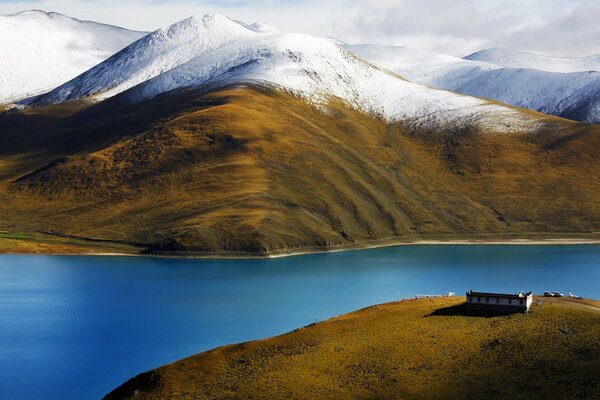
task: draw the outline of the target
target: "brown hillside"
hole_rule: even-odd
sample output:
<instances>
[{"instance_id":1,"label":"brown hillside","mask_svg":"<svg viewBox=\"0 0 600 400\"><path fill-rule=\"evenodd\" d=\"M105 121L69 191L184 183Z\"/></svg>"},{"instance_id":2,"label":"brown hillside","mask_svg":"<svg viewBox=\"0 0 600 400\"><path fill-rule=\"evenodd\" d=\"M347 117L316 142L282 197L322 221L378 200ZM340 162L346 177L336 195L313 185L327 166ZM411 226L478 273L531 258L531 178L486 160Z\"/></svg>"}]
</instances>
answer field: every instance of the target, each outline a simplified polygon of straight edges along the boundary
<instances>
[{"instance_id":1,"label":"brown hillside","mask_svg":"<svg viewBox=\"0 0 600 400\"><path fill-rule=\"evenodd\" d=\"M107 395L106 400L136 399L140 400L227 399L424 399L600 399L600 303L590 301L583 303L566 299L543 301L542 305L533 304L529 314L497 315L471 314L456 306L465 301L462 297L414 300L376 306L345 315L280 336L260 341L227 346L203 353L139 375Z\"/></svg>"},{"instance_id":2,"label":"brown hillside","mask_svg":"<svg viewBox=\"0 0 600 400\"><path fill-rule=\"evenodd\" d=\"M417 131L408 125L390 125L334 102L323 112L289 94L244 85L204 94L198 92L160 98L137 106L126 105L118 97L88 108L78 103L20 113L8 112L0 116L0 137L5 145L0 151L0 225L11 231L53 231L85 238L97 238L146 245L153 251L190 251L221 254L238 253L262 254L336 246L349 246L437 237L441 235L517 237L541 234L594 236L600 228L600 127L548 117L546 126L541 131L504 135L487 132L435 130Z\"/></svg>"}]
</instances>

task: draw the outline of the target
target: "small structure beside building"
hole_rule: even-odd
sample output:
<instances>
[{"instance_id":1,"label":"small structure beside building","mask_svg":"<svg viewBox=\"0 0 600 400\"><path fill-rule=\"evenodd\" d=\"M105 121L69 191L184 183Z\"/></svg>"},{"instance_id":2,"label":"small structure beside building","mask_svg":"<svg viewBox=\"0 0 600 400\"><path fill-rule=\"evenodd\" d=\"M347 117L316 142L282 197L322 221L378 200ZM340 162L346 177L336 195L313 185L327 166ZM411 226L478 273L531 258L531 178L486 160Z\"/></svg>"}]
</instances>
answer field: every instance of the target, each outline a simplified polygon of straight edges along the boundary
<instances>
[{"instance_id":1,"label":"small structure beside building","mask_svg":"<svg viewBox=\"0 0 600 400\"><path fill-rule=\"evenodd\" d=\"M467 300L465 304L465 308L473 310L503 312L528 312L534 298L532 292L527 293L511 294L476 292L469 290L466 294Z\"/></svg>"}]
</instances>

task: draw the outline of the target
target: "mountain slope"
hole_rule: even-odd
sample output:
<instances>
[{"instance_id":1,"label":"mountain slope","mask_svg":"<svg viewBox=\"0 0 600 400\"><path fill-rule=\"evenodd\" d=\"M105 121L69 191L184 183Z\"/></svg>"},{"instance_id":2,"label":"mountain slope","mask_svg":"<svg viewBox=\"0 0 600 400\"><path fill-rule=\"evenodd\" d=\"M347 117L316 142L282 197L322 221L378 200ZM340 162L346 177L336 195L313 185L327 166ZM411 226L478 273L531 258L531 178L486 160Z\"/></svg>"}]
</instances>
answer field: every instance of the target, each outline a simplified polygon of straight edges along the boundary
<instances>
[{"instance_id":1,"label":"mountain slope","mask_svg":"<svg viewBox=\"0 0 600 400\"><path fill-rule=\"evenodd\" d=\"M512 105L531 109L553 115L594 123L600 122L599 103L600 92L594 90L600 80L600 71L561 73L530 69L505 68L481 61L472 61L406 47L385 47L373 45L344 45L344 47L366 59L391 70L413 81L435 87L473 96L489 98ZM493 61L495 57L481 57L482 60L489 59Z\"/></svg>"},{"instance_id":2,"label":"mountain slope","mask_svg":"<svg viewBox=\"0 0 600 400\"><path fill-rule=\"evenodd\" d=\"M600 80L594 80L577 92L565 98L557 105L557 109L562 110L561 113L565 118L582 121L586 121L598 123L598 118L592 119L588 117L593 115L597 116L600 115Z\"/></svg>"},{"instance_id":3,"label":"mountain slope","mask_svg":"<svg viewBox=\"0 0 600 400\"><path fill-rule=\"evenodd\" d=\"M58 117L56 106L3 116L0 120L0 136L5 144L1 152L0 218L6 230L41 230L142 245L152 252L195 252L203 254L276 254L315 249L340 248L435 238L520 237L531 235L593 235L600 225L600 162L600 129L544 116L540 128L502 135L471 127L422 126L400 121L393 123L363 113L334 99L320 108L286 92L261 86L236 85L215 92L205 88L160 96L144 102L130 103L125 93L68 116Z\"/></svg>"},{"instance_id":4,"label":"mountain slope","mask_svg":"<svg viewBox=\"0 0 600 400\"><path fill-rule=\"evenodd\" d=\"M493 48L482 50L467 56L463 59L485 62L504 67L516 68L533 69L550 72L568 73L573 72L600 71L600 55L575 58L564 58L552 57L523 52L510 49Z\"/></svg>"},{"instance_id":5,"label":"mountain slope","mask_svg":"<svg viewBox=\"0 0 600 400\"><path fill-rule=\"evenodd\" d=\"M336 98L363 112L380 115L389 120L410 120L416 124L437 124L482 126L498 132L514 131L535 123L535 117L519 113L512 109L482 100L431 89L405 80L394 74L365 62L327 40L306 35L283 33L274 29L258 30L220 15L208 15L184 20L164 30L159 30L134 43L96 67L46 94L30 100L29 104L36 106L86 99L101 100L127 90L126 96L130 101L137 102L150 99L164 93L202 86L218 87L238 83L258 83L286 90L315 104L325 104L330 98Z\"/></svg>"},{"instance_id":6,"label":"mountain slope","mask_svg":"<svg viewBox=\"0 0 600 400\"><path fill-rule=\"evenodd\" d=\"M48 13L36 10L23 12L12 15L0 15L0 88L0 104L30 96L46 91L76 76L97 64L146 34L88 21L81 21L56 13Z\"/></svg>"}]
</instances>

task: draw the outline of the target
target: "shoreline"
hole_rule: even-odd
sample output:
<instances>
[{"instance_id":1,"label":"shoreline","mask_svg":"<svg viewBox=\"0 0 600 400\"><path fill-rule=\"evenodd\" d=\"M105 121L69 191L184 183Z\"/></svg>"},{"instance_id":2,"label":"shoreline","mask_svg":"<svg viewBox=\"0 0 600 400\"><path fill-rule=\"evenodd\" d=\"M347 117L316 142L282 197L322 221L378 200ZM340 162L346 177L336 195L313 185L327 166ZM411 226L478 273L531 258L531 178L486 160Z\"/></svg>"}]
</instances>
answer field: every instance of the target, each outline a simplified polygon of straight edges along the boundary
<instances>
[{"instance_id":1,"label":"shoreline","mask_svg":"<svg viewBox=\"0 0 600 400\"><path fill-rule=\"evenodd\" d=\"M296 251L278 251L266 254L262 253L253 254L249 253L223 252L206 253L196 252L184 252L144 253L140 252L88 251L58 252L42 252L38 251L26 252L0 250L0 255L49 256L91 256L114 257L137 257L160 258L189 259L208 259L219 260L238 259L242 260L253 259L274 259L298 256L380 249L389 247L441 245L449 246L453 245L466 246L556 246L600 245L600 238L566 237L542 237L538 238L488 238L438 239L421 239L398 241L393 241L367 244L367 243L342 246L333 246L325 248L307 248Z\"/></svg>"}]
</instances>

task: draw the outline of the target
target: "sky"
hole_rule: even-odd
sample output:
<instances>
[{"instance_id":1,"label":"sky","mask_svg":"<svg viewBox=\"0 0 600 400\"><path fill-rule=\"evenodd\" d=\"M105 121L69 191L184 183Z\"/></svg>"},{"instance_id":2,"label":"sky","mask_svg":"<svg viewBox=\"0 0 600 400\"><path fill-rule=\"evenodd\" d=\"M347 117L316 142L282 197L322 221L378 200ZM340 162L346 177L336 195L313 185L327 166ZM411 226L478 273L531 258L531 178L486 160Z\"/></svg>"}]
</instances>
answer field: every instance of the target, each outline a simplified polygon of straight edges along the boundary
<instances>
[{"instance_id":1,"label":"sky","mask_svg":"<svg viewBox=\"0 0 600 400\"><path fill-rule=\"evenodd\" d=\"M335 37L349 43L368 43L410 46L462 57L478 50L493 47L502 47L555 56L585 56L600 53L600 0L320 0L65 0L0 0L0 14L9 14L30 9L39 9L58 12L77 18L97 21L139 30L154 30L190 16L208 13L219 13L248 23L259 21L270 23L285 31Z\"/></svg>"}]
</instances>

